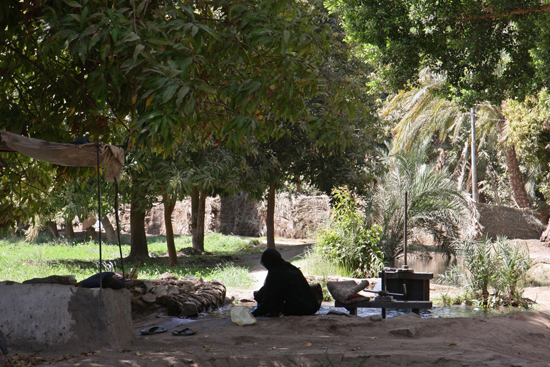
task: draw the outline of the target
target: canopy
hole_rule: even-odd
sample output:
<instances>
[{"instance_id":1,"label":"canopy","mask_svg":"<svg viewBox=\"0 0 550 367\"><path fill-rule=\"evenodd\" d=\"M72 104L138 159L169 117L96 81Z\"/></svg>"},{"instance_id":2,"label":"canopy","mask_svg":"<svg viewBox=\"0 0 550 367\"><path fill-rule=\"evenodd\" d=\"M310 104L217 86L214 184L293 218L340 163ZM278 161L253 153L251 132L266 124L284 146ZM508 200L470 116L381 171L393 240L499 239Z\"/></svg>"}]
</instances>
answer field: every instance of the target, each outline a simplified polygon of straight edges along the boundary
<instances>
[{"instance_id":1,"label":"canopy","mask_svg":"<svg viewBox=\"0 0 550 367\"><path fill-rule=\"evenodd\" d=\"M54 143L32 138L26 137L2 130L0 130L0 151L18 152L32 158L54 164L65 166L75 166L96 167L98 163L97 153L99 149L99 166L106 165L105 172L105 179L109 182L119 181L120 173L124 163L124 149L117 146L100 143L89 143L80 145L65 143Z\"/></svg>"}]
</instances>

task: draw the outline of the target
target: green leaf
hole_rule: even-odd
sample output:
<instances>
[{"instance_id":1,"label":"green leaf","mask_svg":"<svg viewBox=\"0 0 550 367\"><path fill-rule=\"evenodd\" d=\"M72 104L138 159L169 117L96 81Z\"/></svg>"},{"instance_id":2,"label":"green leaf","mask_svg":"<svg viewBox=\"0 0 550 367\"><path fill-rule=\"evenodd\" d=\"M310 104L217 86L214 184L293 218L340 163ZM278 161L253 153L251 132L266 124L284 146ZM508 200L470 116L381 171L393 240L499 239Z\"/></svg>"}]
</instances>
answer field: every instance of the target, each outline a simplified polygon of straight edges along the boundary
<instances>
[{"instance_id":1,"label":"green leaf","mask_svg":"<svg viewBox=\"0 0 550 367\"><path fill-rule=\"evenodd\" d=\"M145 6L149 1L150 0L145 0L143 1L139 4L137 9L136 10L137 15L139 16L142 12Z\"/></svg>"},{"instance_id":2,"label":"green leaf","mask_svg":"<svg viewBox=\"0 0 550 367\"><path fill-rule=\"evenodd\" d=\"M120 42L124 43L129 42L136 41L134 40L139 40L140 38L138 35L133 32L128 32Z\"/></svg>"},{"instance_id":3,"label":"green leaf","mask_svg":"<svg viewBox=\"0 0 550 367\"><path fill-rule=\"evenodd\" d=\"M283 35L283 39L285 44L287 44L289 40L290 36L290 32L288 30L284 30Z\"/></svg>"},{"instance_id":4,"label":"green leaf","mask_svg":"<svg viewBox=\"0 0 550 367\"><path fill-rule=\"evenodd\" d=\"M74 8L80 8L83 6L77 2L73 0L64 0L65 3L70 6Z\"/></svg>"},{"instance_id":5,"label":"green leaf","mask_svg":"<svg viewBox=\"0 0 550 367\"><path fill-rule=\"evenodd\" d=\"M137 44L134 50L133 57L133 58L135 62L138 56L141 52L141 51L145 49L145 46L142 44Z\"/></svg>"},{"instance_id":6,"label":"green leaf","mask_svg":"<svg viewBox=\"0 0 550 367\"><path fill-rule=\"evenodd\" d=\"M163 95L162 103L166 103L167 102L173 97L177 90L179 86L179 85L174 83L174 84L169 85L166 89Z\"/></svg>"},{"instance_id":7,"label":"green leaf","mask_svg":"<svg viewBox=\"0 0 550 367\"><path fill-rule=\"evenodd\" d=\"M182 102L184 97L186 96L189 91L190 87L186 85L182 87L181 87L178 93L176 101L176 106L178 107L180 106Z\"/></svg>"},{"instance_id":8,"label":"green leaf","mask_svg":"<svg viewBox=\"0 0 550 367\"><path fill-rule=\"evenodd\" d=\"M67 16L69 16L75 20L79 23L81 22L81 16L77 14L70 14Z\"/></svg>"}]
</instances>

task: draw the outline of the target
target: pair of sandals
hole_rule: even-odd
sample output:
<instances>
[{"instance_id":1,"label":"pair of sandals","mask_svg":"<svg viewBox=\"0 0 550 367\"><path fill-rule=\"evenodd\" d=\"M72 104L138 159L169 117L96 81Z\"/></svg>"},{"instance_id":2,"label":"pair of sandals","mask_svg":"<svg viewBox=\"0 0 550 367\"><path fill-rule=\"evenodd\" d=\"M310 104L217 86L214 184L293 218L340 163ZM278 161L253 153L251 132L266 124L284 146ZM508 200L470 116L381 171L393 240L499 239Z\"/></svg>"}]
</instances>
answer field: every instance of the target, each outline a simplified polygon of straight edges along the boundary
<instances>
[{"instance_id":1,"label":"pair of sandals","mask_svg":"<svg viewBox=\"0 0 550 367\"><path fill-rule=\"evenodd\" d=\"M148 329L141 330L141 335L152 335L166 332L167 330L163 328L158 326L155 326ZM180 330L175 330L171 333L176 336L185 336L192 335L196 333L197 332L189 328L185 328Z\"/></svg>"}]
</instances>

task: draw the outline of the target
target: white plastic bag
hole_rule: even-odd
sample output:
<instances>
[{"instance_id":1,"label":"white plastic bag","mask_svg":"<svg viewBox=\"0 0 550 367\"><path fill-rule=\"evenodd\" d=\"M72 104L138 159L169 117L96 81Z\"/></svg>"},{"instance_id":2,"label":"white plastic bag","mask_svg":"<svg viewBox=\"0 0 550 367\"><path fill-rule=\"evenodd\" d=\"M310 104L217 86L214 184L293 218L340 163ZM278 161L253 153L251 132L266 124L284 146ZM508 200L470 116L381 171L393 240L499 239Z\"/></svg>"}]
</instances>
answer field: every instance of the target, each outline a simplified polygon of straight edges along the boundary
<instances>
[{"instance_id":1,"label":"white plastic bag","mask_svg":"<svg viewBox=\"0 0 550 367\"><path fill-rule=\"evenodd\" d=\"M233 322L241 326L250 325L251 325L257 322L255 318L246 307L234 307L231 311L230 313L232 322Z\"/></svg>"}]
</instances>

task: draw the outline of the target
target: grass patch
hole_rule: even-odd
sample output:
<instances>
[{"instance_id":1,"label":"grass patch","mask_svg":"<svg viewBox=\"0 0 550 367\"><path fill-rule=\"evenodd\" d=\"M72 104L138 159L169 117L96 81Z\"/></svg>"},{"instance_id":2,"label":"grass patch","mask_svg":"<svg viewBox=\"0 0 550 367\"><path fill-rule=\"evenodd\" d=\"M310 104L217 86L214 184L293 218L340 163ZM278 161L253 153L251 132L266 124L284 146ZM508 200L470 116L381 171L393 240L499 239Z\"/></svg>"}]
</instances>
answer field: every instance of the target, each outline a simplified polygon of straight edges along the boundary
<instances>
[{"instance_id":1,"label":"grass patch","mask_svg":"<svg viewBox=\"0 0 550 367\"><path fill-rule=\"evenodd\" d=\"M234 255L236 253L261 253L265 248L261 247L258 239L231 235L225 235L218 233L206 233L204 241L205 252L209 252L216 256ZM167 254L167 249L166 238L163 236L153 236L148 238L148 250L158 255ZM191 235L176 235L174 239L176 250L188 247L192 247ZM129 245L128 252L129 254Z\"/></svg>"},{"instance_id":2,"label":"grass patch","mask_svg":"<svg viewBox=\"0 0 550 367\"><path fill-rule=\"evenodd\" d=\"M237 266L233 265L226 266L220 266L215 268L209 275L206 279L209 280L218 280L222 282L226 287L238 288L243 289L251 289L254 283L254 278L250 273L248 267Z\"/></svg>"},{"instance_id":3,"label":"grass patch","mask_svg":"<svg viewBox=\"0 0 550 367\"><path fill-rule=\"evenodd\" d=\"M337 262L323 257L315 248L307 251L304 254L300 259L292 262L295 266L299 267L304 275L314 275L323 277L323 279L318 281L322 287L323 293L323 299L326 301L334 301L327 288L328 276L354 277L354 274Z\"/></svg>"},{"instance_id":4,"label":"grass patch","mask_svg":"<svg viewBox=\"0 0 550 367\"><path fill-rule=\"evenodd\" d=\"M335 261L325 258L321 254L314 250L307 250L299 260L291 262L296 266L299 267L304 274L309 275L313 275L325 277L332 276L353 277L353 273L348 270Z\"/></svg>"},{"instance_id":5,"label":"grass patch","mask_svg":"<svg viewBox=\"0 0 550 367\"><path fill-rule=\"evenodd\" d=\"M93 241L77 243L64 241L29 243L22 238L2 238L0 242L0 281L9 280L19 282L30 279L46 277L52 275L75 275L77 280L82 280L99 272L99 244ZM247 267L222 264L218 264L214 266L189 266L171 267L164 263L152 259L142 263L138 270L138 277L144 279L156 279L163 273L168 272L180 278L187 277L199 277L209 280L218 279L225 285L230 287L247 288L253 285L253 279ZM205 239L205 250L216 256L222 256L263 251L257 239L243 238L236 236L226 236L219 234L206 234ZM102 243L102 257L103 271L121 271L119 246L115 245ZM148 250L158 255L166 254L167 250L166 239L162 236L148 237ZM191 246L191 237L187 235L176 236L175 242L177 250ZM122 245L122 252L124 258L130 254L130 245ZM126 273L138 264L125 262L124 265Z\"/></svg>"}]
</instances>

